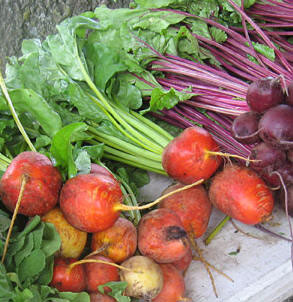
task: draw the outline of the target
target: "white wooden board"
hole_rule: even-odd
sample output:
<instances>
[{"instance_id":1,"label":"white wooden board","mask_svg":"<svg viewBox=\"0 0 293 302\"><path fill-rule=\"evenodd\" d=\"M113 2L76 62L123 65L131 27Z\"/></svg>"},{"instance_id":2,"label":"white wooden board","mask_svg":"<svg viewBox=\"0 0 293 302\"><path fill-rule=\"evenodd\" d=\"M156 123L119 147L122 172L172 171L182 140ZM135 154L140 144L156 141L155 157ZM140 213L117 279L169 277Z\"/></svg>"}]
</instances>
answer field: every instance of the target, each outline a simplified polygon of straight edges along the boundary
<instances>
[{"instance_id":1,"label":"white wooden board","mask_svg":"<svg viewBox=\"0 0 293 302\"><path fill-rule=\"evenodd\" d=\"M242 230L260 238L258 239L252 238L237 231L230 221L228 222L222 230L207 247L203 244L204 237L197 240L198 245L200 246L206 259L234 280L234 282L232 282L216 272L212 270L218 294L218 298L215 297L209 277L202 263L197 261L193 261L185 275L186 285L186 296L190 298L195 302L279 302L293 295L293 272L290 258L291 248L291 243L271 236L258 230L254 226L249 226L236 222L238 227ZM171 183L169 178L154 174L151 174L151 183L141 189L141 194L144 201L150 201L156 199L167 186ZM274 210L274 217L266 227L277 233L285 234L289 239L289 228L287 219L284 212L276 206ZM212 214L207 232L208 234L220 221L225 216L214 208ZM228 254L237 250L237 249L241 250L235 255Z\"/></svg>"}]
</instances>

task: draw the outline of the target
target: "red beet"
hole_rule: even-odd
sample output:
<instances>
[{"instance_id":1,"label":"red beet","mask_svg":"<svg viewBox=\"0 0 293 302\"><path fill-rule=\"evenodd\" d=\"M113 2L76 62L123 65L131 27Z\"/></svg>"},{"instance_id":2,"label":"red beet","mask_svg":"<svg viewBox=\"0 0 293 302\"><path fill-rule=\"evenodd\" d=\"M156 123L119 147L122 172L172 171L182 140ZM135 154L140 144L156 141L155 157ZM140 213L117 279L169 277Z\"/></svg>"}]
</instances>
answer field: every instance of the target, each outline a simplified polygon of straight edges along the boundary
<instances>
[{"instance_id":1,"label":"red beet","mask_svg":"<svg viewBox=\"0 0 293 302\"><path fill-rule=\"evenodd\" d=\"M64 185L61 191L60 198L60 207L65 217L71 225L85 232L96 232L104 230L113 225L119 216L119 210L115 210L114 206L121 203L123 199L123 195L118 181L111 177L100 174L82 174L68 180Z\"/></svg>"},{"instance_id":2,"label":"red beet","mask_svg":"<svg viewBox=\"0 0 293 302\"><path fill-rule=\"evenodd\" d=\"M18 213L29 216L42 215L54 208L58 201L59 193L62 183L62 178L58 169L54 167L51 161L44 155L37 152L27 151L21 153L13 159L2 177L0 185L0 192L3 203L10 211L13 211L17 202L23 177L26 177L27 182L25 186Z\"/></svg>"},{"instance_id":3,"label":"red beet","mask_svg":"<svg viewBox=\"0 0 293 302\"><path fill-rule=\"evenodd\" d=\"M187 253L187 254L178 260L172 263L180 272L184 273L187 269L191 263L193 258L192 250L190 247Z\"/></svg>"},{"instance_id":4,"label":"red beet","mask_svg":"<svg viewBox=\"0 0 293 302\"><path fill-rule=\"evenodd\" d=\"M199 127L195 126L187 128L178 136L169 143L164 150L162 157L162 163L163 167L169 176L182 183L186 184L190 184L201 179L208 179L218 168L222 161L220 156L212 154L212 152L219 151L219 147L210 134L205 130Z\"/></svg>"},{"instance_id":5,"label":"red beet","mask_svg":"<svg viewBox=\"0 0 293 302\"><path fill-rule=\"evenodd\" d=\"M286 104L291 105L289 106L293 106L293 81L291 81L288 86L287 88L288 90L288 94L286 95L285 100Z\"/></svg>"},{"instance_id":6,"label":"red beet","mask_svg":"<svg viewBox=\"0 0 293 302\"><path fill-rule=\"evenodd\" d=\"M91 167L90 173L99 174L111 177L111 178L115 179L113 175L109 170L102 166L94 163L93 164L92 162Z\"/></svg>"},{"instance_id":7,"label":"red beet","mask_svg":"<svg viewBox=\"0 0 293 302\"><path fill-rule=\"evenodd\" d=\"M86 275L87 289L90 293L99 291L98 290L98 286L113 281L118 281L120 280L118 268L114 266L102 263L84 263ZM114 263L110 258L98 255L88 257L84 260L92 259L97 260L101 260L110 263ZM106 293L110 292L110 288L106 287L105 286L104 291Z\"/></svg>"},{"instance_id":8,"label":"red beet","mask_svg":"<svg viewBox=\"0 0 293 302\"><path fill-rule=\"evenodd\" d=\"M172 195L163 199L160 204L160 208L167 208L173 211L177 214L181 221L183 225L186 232L193 237L198 238L202 236L205 232L207 228L211 213L212 207L210 200L209 202L208 193L202 185L198 185ZM175 190L183 187L183 184L176 184L171 186L164 191L163 194L166 194Z\"/></svg>"},{"instance_id":9,"label":"red beet","mask_svg":"<svg viewBox=\"0 0 293 302\"><path fill-rule=\"evenodd\" d=\"M98 292L96 293L91 293L90 296L90 302L116 302L117 300L112 297L108 295L99 293Z\"/></svg>"},{"instance_id":10,"label":"red beet","mask_svg":"<svg viewBox=\"0 0 293 302\"><path fill-rule=\"evenodd\" d=\"M163 287L159 294L151 301L154 302L176 302L181 301L182 298L184 298L185 289L185 285L184 280L182 273L177 270L174 265L170 264L160 264L163 274Z\"/></svg>"},{"instance_id":11,"label":"red beet","mask_svg":"<svg viewBox=\"0 0 293 302\"><path fill-rule=\"evenodd\" d=\"M263 113L268 109L283 102L284 96L280 83L279 78L274 78L268 77L266 78L262 78L255 81L250 84L247 90L246 100L251 110L256 112Z\"/></svg>"},{"instance_id":12,"label":"red beet","mask_svg":"<svg viewBox=\"0 0 293 302\"><path fill-rule=\"evenodd\" d=\"M243 143L248 144L256 143L256 142L260 141L260 139L258 135L258 127L260 115L259 114L255 112L250 111L241 114L233 120L232 127L231 131L234 138Z\"/></svg>"},{"instance_id":13,"label":"red beet","mask_svg":"<svg viewBox=\"0 0 293 302\"><path fill-rule=\"evenodd\" d=\"M184 256L188 252L189 246L184 228L180 219L174 212L168 209L161 208L159 209L153 210L144 215L141 219L138 226L138 248L142 255L147 256L159 263L170 263L178 260Z\"/></svg>"},{"instance_id":14,"label":"red beet","mask_svg":"<svg viewBox=\"0 0 293 302\"><path fill-rule=\"evenodd\" d=\"M285 104L282 104L269 109L265 112L260 120L259 125L260 132L259 134L262 140L278 148L284 149L289 150L287 149L293 148L293 107Z\"/></svg>"},{"instance_id":15,"label":"red beet","mask_svg":"<svg viewBox=\"0 0 293 302\"><path fill-rule=\"evenodd\" d=\"M77 265L70 270L69 269L69 265L75 262L76 260L72 258L65 258L57 257L54 261L54 265L53 276L52 280L50 284L51 286L56 288L62 292L66 291L75 292L80 292L86 290L86 283L84 267L81 265Z\"/></svg>"}]
</instances>

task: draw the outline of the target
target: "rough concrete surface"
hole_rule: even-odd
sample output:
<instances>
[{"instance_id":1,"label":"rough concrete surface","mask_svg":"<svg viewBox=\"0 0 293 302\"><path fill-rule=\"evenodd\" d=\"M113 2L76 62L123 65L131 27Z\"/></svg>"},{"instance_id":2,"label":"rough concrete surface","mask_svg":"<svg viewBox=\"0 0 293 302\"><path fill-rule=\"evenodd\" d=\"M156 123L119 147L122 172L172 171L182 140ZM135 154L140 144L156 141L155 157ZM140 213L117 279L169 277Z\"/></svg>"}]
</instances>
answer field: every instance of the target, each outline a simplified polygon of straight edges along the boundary
<instances>
[{"instance_id":1,"label":"rough concrete surface","mask_svg":"<svg viewBox=\"0 0 293 302\"><path fill-rule=\"evenodd\" d=\"M0 50L1 70L4 71L4 69L6 58L14 55L19 56L21 48L21 43L23 39L36 38L44 39L47 35L56 32L55 26L63 20L68 17L79 14L85 11L92 10L99 5L104 4L111 8L120 7L128 7L130 0L61 0L0 0L0 38L1 36Z\"/></svg>"}]
</instances>

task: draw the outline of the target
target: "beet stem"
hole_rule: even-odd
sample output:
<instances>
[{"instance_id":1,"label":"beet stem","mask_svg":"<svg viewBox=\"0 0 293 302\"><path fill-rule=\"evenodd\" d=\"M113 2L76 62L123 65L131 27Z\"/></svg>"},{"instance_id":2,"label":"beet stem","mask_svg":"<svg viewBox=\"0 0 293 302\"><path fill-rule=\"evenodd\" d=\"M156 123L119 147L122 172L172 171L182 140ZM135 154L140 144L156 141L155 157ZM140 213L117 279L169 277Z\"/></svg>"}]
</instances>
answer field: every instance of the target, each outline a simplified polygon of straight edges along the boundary
<instances>
[{"instance_id":1,"label":"beet stem","mask_svg":"<svg viewBox=\"0 0 293 302\"><path fill-rule=\"evenodd\" d=\"M211 244L210 243L213 239L222 229L228 221L229 221L231 217L227 215L226 215L214 229L205 240L205 242L204 240L205 245Z\"/></svg>"},{"instance_id":2,"label":"beet stem","mask_svg":"<svg viewBox=\"0 0 293 302\"><path fill-rule=\"evenodd\" d=\"M32 151L36 152L36 150L34 146L31 141L22 125L16 112L14 106L10 97L2 75L0 71L0 86L4 96L7 102L9 109L10 110L14 120L25 141L28 145L31 150Z\"/></svg>"},{"instance_id":3,"label":"beet stem","mask_svg":"<svg viewBox=\"0 0 293 302\"><path fill-rule=\"evenodd\" d=\"M6 239L3 251L1 262L3 264L5 259L8 247L9 242L14 224L21 202L23 195L23 191L24 193L25 186L28 180L28 177L25 173L22 177L20 191L18 197L18 198L13 214L9 228Z\"/></svg>"},{"instance_id":4,"label":"beet stem","mask_svg":"<svg viewBox=\"0 0 293 302\"><path fill-rule=\"evenodd\" d=\"M162 200L174 194L188 189L194 186L201 184L204 180L205 179L201 179L189 185L186 185L180 188L161 196L154 201L150 203L140 206L130 206L123 204L119 203L114 206L114 210L118 211L122 210L123 211L140 210L147 209L157 204Z\"/></svg>"},{"instance_id":5,"label":"beet stem","mask_svg":"<svg viewBox=\"0 0 293 302\"><path fill-rule=\"evenodd\" d=\"M108 265L116 267L120 269L120 270L124 270L132 272L134 271L126 267L119 265L118 264L106 261L97 259L84 259L82 260L81 260L74 262L69 265L68 269L69 273L75 266L87 263L99 263Z\"/></svg>"}]
</instances>

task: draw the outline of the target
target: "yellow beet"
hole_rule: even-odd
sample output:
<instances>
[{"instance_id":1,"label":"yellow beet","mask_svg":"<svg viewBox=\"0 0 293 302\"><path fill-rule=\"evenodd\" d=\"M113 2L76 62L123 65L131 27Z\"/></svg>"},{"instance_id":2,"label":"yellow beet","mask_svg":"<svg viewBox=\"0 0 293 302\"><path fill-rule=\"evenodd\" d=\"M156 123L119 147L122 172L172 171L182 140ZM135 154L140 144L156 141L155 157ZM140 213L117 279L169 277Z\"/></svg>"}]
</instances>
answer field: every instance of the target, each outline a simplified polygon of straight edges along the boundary
<instances>
[{"instance_id":1,"label":"yellow beet","mask_svg":"<svg viewBox=\"0 0 293 302\"><path fill-rule=\"evenodd\" d=\"M85 247L87 240L87 233L79 230L74 227L68 223L63 214L61 210L57 207L56 207L50 211L42 216L42 220L46 222L52 223L55 227L61 238L61 247L59 252L59 256L62 256L68 258L79 258L83 251Z\"/></svg>"},{"instance_id":2,"label":"yellow beet","mask_svg":"<svg viewBox=\"0 0 293 302\"><path fill-rule=\"evenodd\" d=\"M162 289L163 285L163 273L159 265L155 261L148 257L144 256L132 256L123 262L121 266L129 270L120 270L120 280L129 283L125 291L125 295L130 297L141 298L147 301L151 301L155 297L157 296Z\"/></svg>"}]
</instances>

